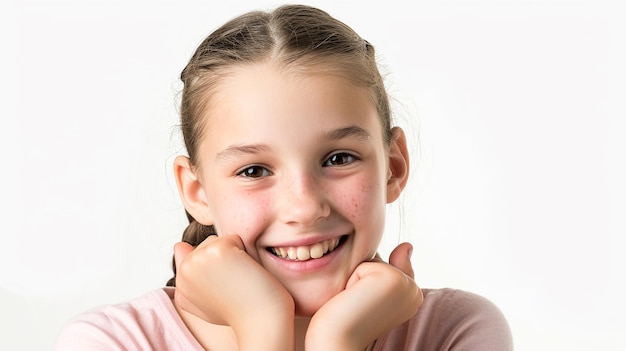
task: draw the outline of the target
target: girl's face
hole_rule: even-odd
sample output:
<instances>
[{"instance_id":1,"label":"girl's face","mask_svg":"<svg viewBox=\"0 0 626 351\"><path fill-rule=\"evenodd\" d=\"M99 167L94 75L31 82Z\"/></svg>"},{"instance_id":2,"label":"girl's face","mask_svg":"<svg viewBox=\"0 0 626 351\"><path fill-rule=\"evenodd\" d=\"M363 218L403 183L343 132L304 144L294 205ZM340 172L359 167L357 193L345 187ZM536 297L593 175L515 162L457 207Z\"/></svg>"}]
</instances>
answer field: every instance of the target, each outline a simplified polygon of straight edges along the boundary
<instances>
[{"instance_id":1,"label":"girl's face","mask_svg":"<svg viewBox=\"0 0 626 351\"><path fill-rule=\"evenodd\" d=\"M374 257L383 232L385 205L397 198L404 183L398 188L393 170L394 154L407 163L403 133L399 148L395 140L390 148L384 144L380 121L369 91L351 84L345 79L334 75L294 74L267 63L257 66L239 67L220 83L207 109L205 131L198 152L197 176L201 185L200 196L206 204L201 217L206 219L204 224L213 224L220 235L237 234L243 239L247 253L278 279L294 298L298 315L312 315L327 301L344 289L347 281L357 265Z\"/></svg>"}]
</instances>

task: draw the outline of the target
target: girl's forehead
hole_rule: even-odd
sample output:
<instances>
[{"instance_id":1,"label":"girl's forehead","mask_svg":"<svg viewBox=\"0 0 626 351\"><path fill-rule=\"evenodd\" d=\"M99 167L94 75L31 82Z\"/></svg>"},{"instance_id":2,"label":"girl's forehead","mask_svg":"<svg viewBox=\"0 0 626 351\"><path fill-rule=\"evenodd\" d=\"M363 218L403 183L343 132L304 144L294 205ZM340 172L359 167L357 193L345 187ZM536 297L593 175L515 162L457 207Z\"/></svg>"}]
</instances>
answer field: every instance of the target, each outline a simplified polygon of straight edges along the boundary
<instances>
[{"instance_id":1,"label":"girl's forehead","mask_svg":"<svg viewBox=\"0 0 626 351\"><path fill-rule=\"evenodd\" d=\"M261 98L272 99L268 101L278 105L288 105L293 99L300 100L319 98L318 108L322 108L326 105L337 107L341 105L349 105L355 102L376 108L378 104L373 88L361 83L349 72L334 65L323 64L319 63L307 65L295 64L287 65L271 61L265 61L259 63L240 65L230 67L215 84L208 99L209 104L207 109L220 109L229 103L236 102L236 106L244 105ZM341 95L343 103L333 106L332 96L326 96L331 93ZM239 100L233 101L232 96L239 96Z\"/></svg>"},{"instance_id":2,"label":"girl's forehead","mask_svg":"<svg viewBox=\"0 0 626 351\"><path fill-rule=\"evenodd\" d=\"M221 74L222 78L222 83L247 77L252 77L262 75L279 79L304 82L310 80L326 80L349 85L355 88L368 88L362 83L361 72L357 71L344 64L340 64L329 59L326 61L304 62L297 61L290 63L285 63L277 59L269 59L262 61L230 66Z\"/></svg>"},{"instance_id":3,"label":"girl's forehead","mask_svg":"<svg viewBox=\"0 0 626 351\"><path fill-rule=\"evenodd\" d=\"M276 137L297 135L303 138L317 134L322 135L333 129L357 126L372 135L382 135L382 128L376 107L367 88L355 86L350 80L335 74L307 73L288 71L269 65L237 67L224 76L210 98L211 102L204 115L205 123L205 135L212 145L233 143L232 138L241 143L245 139L260 139L264 136Z\"/></svg>"}]
</instances>

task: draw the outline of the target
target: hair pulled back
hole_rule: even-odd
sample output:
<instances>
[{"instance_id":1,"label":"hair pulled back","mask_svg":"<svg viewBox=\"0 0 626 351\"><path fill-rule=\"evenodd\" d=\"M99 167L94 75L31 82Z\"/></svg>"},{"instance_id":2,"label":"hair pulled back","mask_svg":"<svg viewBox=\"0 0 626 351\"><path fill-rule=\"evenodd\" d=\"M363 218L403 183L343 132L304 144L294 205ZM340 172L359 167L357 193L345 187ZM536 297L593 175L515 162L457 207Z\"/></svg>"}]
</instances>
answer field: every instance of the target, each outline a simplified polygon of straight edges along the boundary
<instances>
[{"instance_id":1,"label":"hair pulled back","mask_svg":"<svg viewBox=\"0 0 626 351\"><path fill-rule=\"evenodd\" d=\"M213 32L201 43L182 72L180 78L183 84L180 110L181 126L185 146L192 165L198 165L198 146L202 139L206 125L206 112L210 105L212 96L221 81L233 67L269 62L280 64L285 68L298 70L302 72L340 74L357 86L369 88L381 122L384 140L389 143L391 136L391 115L388 97L375 58L374 47L345 24L319 9L302 5L284 5L271 12L255 11L236 17ZM182 240L195 247L209 236L217 234L213 226L206 226L199 223L187 212L189 223L183 234ZM167 286L175 286L176 267L173 262L174 277L167 282Z\"/></svg>"}]
</instances>

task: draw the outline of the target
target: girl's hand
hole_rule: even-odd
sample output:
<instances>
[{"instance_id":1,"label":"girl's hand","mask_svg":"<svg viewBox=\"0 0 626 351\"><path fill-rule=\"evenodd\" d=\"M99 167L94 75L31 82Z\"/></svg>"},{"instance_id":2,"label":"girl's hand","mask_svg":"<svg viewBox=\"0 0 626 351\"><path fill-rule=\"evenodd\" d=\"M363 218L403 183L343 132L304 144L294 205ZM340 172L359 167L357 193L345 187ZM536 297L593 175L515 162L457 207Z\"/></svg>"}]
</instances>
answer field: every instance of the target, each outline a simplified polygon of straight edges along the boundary
<instances>
[{"instance_id":1,"label":"girl's hand","mask_svg":"<svg viewBox=\"0 0 626 351\"><path fill-rule=\"evenodd\" d=\"M357 267L347 282L346 289L334 297L321 307L312 318L306 336L306 348L310 350L363 350L372 342L381 335L411 318L416 312L424 299L421 291L413 279L413 272L410 260L411 245L405 242L396 247L390 256L390 264L385 263L378 258L371 262L364 262Z\"/></svg>"},{"instance_id":2,"label":"girl's hand","mask_svg":"<svg viewBox=\"0 0 626 351\"><path fill-rule=\"evenodd\" d=\"M260 265L246 253L241 237L235 235L220 236L211 236L195 248L185 242L177 243L174 247L177 270L174 300L176 306L210 323L231 326L236 334L240 349L259 350L263 348L277 350L289 349L293 343L293 325L295 309L293 299L284 287ZM274 336L271 331L277 331Z\"/></svg>"}]
</instances>

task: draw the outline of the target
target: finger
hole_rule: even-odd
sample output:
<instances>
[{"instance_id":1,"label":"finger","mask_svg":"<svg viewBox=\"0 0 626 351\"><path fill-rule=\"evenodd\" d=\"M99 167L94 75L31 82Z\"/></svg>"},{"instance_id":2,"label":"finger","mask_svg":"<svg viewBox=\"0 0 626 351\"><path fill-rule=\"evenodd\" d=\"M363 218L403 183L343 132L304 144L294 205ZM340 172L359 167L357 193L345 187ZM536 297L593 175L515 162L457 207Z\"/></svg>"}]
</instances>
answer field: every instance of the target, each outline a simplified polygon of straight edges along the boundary
<instances>
[{"instance_id":1,"label":"finger","mask_svg":"<svg viewBox=\"0 0 626 351\"><path fill-rule=\"evenodd\" d=\"M241 250L246 251L243 241L239 235L233 234L231 235L225 235L220 238L222 238Z\"/></svg>"},{"instance_id":2,"label":"finger","mask_svg":"<svg viewBox=\"0 0 626 351\"><path fill-rule=\"evenodd\" d=\"M190 253L194 250L193 246L185 242L179 242L174 245L174 257L176 269L178 271L180 271L180 265L184 258Z\"/></svg>"},{"instance_id":3,"label":"finger","mask_svg":"<svg viewBox=\"0 0 626 351\"><path fill-rule=\"evenodd\" d=\"M411 262L410 258L413 250L413 246L409 243L404 242L406 243L402 243L395 248L390 255L389 262L391 265L399 269L407 275L412 278L414 278L414 273Z\"/></svg>"},{"instance_id":4,"label":"finger","mask_svg":"<svg viewBox=\"0 0 626 351\"><path fill-rule=\"evenodd\" d=\"M381 257L379 253L377 251L376 254L374 256L370 261L371 262L384 262Z\"/></svg>"}]
</instances>

